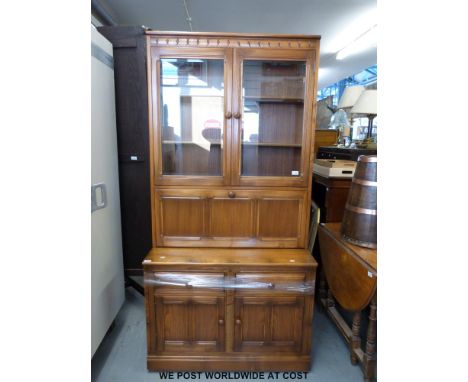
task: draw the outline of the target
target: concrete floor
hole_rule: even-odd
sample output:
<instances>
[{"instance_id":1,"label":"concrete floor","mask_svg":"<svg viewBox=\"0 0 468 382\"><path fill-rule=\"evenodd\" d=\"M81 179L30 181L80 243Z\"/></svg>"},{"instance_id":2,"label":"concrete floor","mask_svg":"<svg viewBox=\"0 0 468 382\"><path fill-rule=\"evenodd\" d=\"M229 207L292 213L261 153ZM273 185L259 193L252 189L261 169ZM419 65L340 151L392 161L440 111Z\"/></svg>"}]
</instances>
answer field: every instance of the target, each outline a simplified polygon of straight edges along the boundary
<instances>
[{"instance_id":1,"label":"concrete floor","mask_svg":"<svg viewBox=\"0 0 468 382\"><path fill-rule=\"evenodd\" d=\"M92 360L92 382L124 382L156 381L167 380L155 372L148 372L146 368L146 334L144 304L144 298L132 288L126 288L126 300L115 321L113 329L107 334ZM338 382L342 381L351 382L355 381L362 382L363 378L360 366L353 366L350 361L346 342L323 312L316 308L314 313L312 351L312 368L306 379L302 378L301 381L316 382ZM192 379L192 381L206 381L205 375L201 372L201 379ZM287 375L287 381L299 381L292 375ZM237 381L258 381L258 379L231 379ZM278 380L285 380L280 372ZM189 381L182 377L177 381ZM267 378L267 373L265 373L265 381Z\"/></svg>"}]
</instances>

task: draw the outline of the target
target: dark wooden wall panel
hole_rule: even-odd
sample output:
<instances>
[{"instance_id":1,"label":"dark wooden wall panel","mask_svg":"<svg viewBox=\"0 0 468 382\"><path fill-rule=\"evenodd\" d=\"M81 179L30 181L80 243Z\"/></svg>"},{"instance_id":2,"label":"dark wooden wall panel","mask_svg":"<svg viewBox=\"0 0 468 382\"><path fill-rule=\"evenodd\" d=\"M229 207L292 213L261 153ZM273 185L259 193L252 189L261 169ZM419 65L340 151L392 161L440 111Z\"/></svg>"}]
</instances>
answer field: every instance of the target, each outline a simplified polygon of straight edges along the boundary
<instances>
[{"instance_id":1,"label":"dark wooden wall panel","mask_svg":"<svg viewBox=\"0 0 468 382\"><path fill-rule=\"evenodd\" d=\"M151 233L151 212L150 187L148 120L147 82L146 73L146 41L143 27L110 27L104 26L97 28L113 45L117 131L119 162L119 174L124 267L127 275L140 274L142 267L141 263L152 246Z\"/></svg>"}]
</instances>

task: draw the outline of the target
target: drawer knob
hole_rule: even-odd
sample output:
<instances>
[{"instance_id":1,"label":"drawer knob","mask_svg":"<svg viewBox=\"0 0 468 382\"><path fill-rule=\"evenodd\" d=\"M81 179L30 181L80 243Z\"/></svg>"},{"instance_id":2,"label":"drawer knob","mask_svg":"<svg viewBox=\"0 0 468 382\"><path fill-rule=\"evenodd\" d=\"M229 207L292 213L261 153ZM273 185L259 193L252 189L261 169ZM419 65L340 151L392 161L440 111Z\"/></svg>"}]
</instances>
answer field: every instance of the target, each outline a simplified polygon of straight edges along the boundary
<instances>
[{"instance_id":1,"label":"drawer knob","mask_svg":"<svg viewBox=\"0 0 468 382\"><path fill-rule=\"evenodd\" d=\"M241 320L240 319L236 319L235 323L238 325L242 324L241 323Z\"/></svg>"},{"instance_id":2,"label":"drawer knob","mask_svg":"<svg viewBox=\"0 0 468 382\"><path fill-rule=\"evenodd\" d=\"M232 113L230 112L226 112L225 115L226 120L227 119L231 119L232 115Z\"/></svg>"},{"instance_id":3,"label":"drawer knob","mask_svg":"<svg viewBox=\"0 0 468 382\"><path fill-rule=\"evenodd\" d=\"M224 320L223 319L219 319L219 321L218 321L220 325L224 325Z\"/></svg>"},{"instance_id":4,"label":"drawer knob","mask_svg":"<svg viewBox=\"0 0 468 382\"><path fill-rule=\"evenodd\" d=\"M236 196L235 192L232 191L228 192L229 199L230 198L234 198Z\"/></svg>"},{"instance_id":5,"label":"drawer knob","mask_svg":"<svg viewBox=\"0 0 468 382\"><path fill-rule=\"evenodd\" d=\"M240 119L241 117L241 113L237 112L233 115L235 119Z\"/></svg>"}]
</instances>

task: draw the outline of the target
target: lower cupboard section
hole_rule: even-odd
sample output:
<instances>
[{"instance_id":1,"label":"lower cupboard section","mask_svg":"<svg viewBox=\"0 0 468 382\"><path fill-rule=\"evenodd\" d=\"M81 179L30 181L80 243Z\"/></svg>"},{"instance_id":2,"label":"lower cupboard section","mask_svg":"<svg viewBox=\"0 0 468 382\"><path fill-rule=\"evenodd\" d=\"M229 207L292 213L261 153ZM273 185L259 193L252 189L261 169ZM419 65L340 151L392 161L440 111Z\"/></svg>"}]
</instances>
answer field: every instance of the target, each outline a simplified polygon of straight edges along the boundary
<instances>
[{"instance_id":1,"label":"lower cupboard section","mask_svg":"<svg viewBox=\"0 0 468 382\"><path fill-rule=\"evenodd\" d=\"M143 261L144 273L147 334L148 370L167 371L309 371L311 364L312 318L317 263L307 249L219 248L160 248L154 247Z\"/></svg>"},{"instance_id":2,"label":"lower cupboard section","mask_svg":"<svg viewBox=\"0 0 468 382\"><path fill-rule=\"evenodd\" d=\"M245 370L306 371L310 369L311 331L313 308L313 294L307 293L261 290L228 290L179 286L154 286L147 284L145 288L148 340L148 369L153 370ZM303 279L309 278L313 276L302 273Z\"/></svg>"},{"instance_id":3,"label":"lower cupboard section","mask_svg":"<svg viewBox=\"0 0 468 382\"><path fill-rule=\"evenodd\" d=\"M310 369L310 322L305 321L311 316L305 312L306 307L310 310L312 305L311 296L278 296L274 295L252 296L229 296L236 293L230 291L223 294L173 294L168 291L163 295L154 294L153 326L149 328L152 338L148 355L148 370L252 370L261 371L274 370L279 371L283 370L306 371ZM308 333L308 337L304 336L304 332ZM232 305L227 301L234 301Z\"/></svg>"}]
</instances>

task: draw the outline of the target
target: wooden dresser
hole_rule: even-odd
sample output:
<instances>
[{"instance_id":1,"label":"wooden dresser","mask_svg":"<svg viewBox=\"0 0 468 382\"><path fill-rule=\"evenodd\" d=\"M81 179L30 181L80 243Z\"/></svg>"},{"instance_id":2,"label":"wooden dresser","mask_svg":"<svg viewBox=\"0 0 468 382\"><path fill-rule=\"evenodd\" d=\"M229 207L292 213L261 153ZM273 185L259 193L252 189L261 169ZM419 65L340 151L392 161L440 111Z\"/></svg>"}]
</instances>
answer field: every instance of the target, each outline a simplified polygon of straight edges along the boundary
<instances>
[{"instance_id":1,"label":"wooden dresser","mask_svg":"<svg viewBox=\"0 0 468 382\"><path fill-rule=\"evenodd\" d=\"M153 370L287 370L308 371L311 365L310 350L316 263L308 249L315 114L315 102L320 38L316 36L281 36L148 31L147 45L153 248L144 261L148 343L148 369Z\"/></svg>"}]
</instances>

